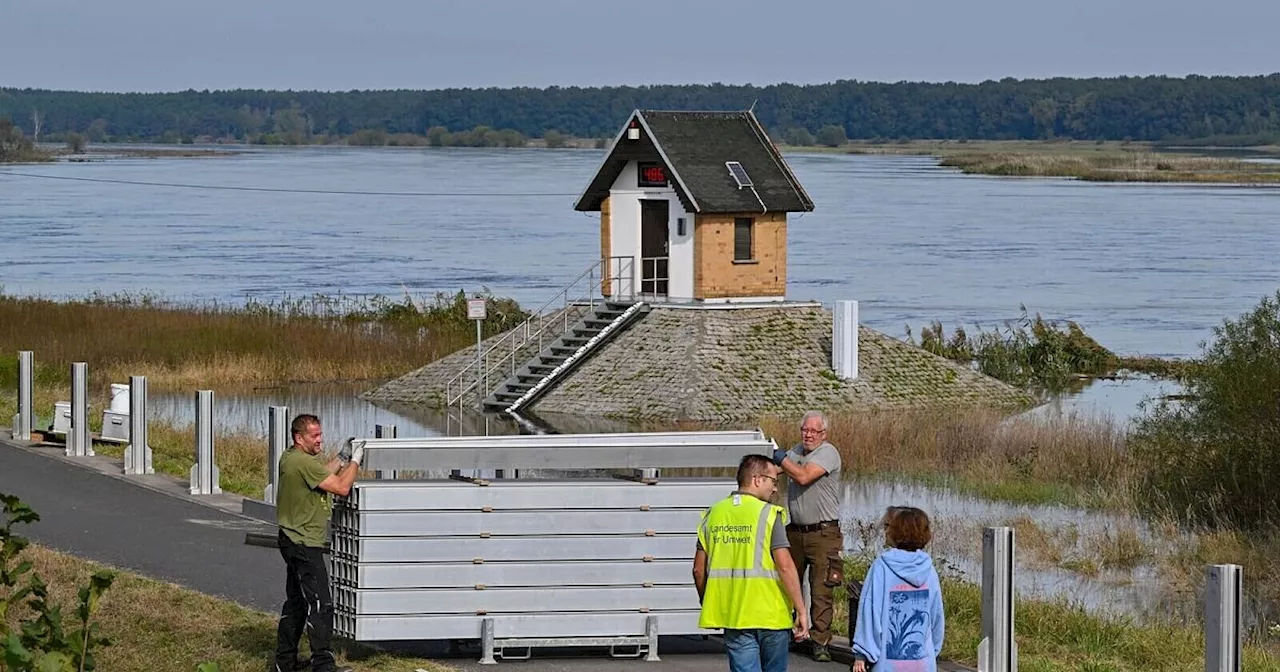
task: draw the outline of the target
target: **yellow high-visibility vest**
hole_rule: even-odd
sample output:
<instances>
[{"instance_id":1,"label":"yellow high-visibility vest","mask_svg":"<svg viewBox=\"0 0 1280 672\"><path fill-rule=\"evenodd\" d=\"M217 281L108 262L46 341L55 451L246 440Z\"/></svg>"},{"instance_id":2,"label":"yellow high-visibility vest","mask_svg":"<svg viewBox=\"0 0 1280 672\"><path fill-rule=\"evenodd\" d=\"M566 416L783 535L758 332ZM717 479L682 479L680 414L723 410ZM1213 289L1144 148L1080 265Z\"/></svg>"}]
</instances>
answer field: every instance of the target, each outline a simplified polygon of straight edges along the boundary
<instances>
[{"instance_id":1,"label":"yellow high-visibility vest","mask_svg":"<svg viewBox=\"0 0 1280 672\"><path fill-rule=\"evenodd\" d=\"M789 629L793 626L792 606L781 585L770 547L772 527L780 515L786 521L784 510L747 494L735 493L711 507L704 515L698 531L698 538L708 557L707 577L699 623L700 627L711 629Z\"/></svg>"}]
</instances>

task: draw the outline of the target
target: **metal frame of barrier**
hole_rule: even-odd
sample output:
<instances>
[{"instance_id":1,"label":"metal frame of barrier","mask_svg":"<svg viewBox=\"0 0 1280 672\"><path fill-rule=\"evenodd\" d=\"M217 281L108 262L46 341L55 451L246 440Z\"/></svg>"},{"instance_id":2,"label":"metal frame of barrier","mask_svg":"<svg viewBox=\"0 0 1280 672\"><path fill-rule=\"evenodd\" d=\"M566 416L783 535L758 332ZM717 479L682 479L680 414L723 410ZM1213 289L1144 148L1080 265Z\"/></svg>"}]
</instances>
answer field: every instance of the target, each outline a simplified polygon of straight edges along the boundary
<instances>
[{"instance_id":1,"label":"metal frame of barrier","mask_svg":"<svg viewBox=\"0 0 1280 672\"><path fill-rule=\"evenodd\" d=\"M129 443L124 454L124 473L128 475L154 474L152 463L152 450L149 444L148 429L147 382L145 376L130 376L130 424Z\"/></svg>"},{"instance_id":2,"label":"metal frame of barrier","mask_svg":"<svg viewBox=\"0 0 1280 672\"><path fill-rule=\"evenodd\" d=\"M1017 672L1017 647L1014 635L1015 629L1014 613L1015 531L1010 527L987 527L983 533L982 581L982 636L978 652L978 672Z\"/></svg>"},{"instance_id":3,"label":"metal frame of barrier","mask_svg":"<svg viewBox=\"0 0 1280 672\"><path fill-rule=\"evenodd\" d=\"M1206 566L1205 617L1205 672L1238 672L1241 668L1242 628L1242 567L1232 564Z\"/></svg>"},{"instance_id":4,"label":"metal frame of barrier","mask_svg":"<svg viewBox=\"0 0 1280 672\"><path fill-rule=\"evenodd\" d=\"M88 377L87 362L74 362L71 367L71 407L70 426L67 433L65 455L73 457L91 457L95 455L92 444L89 428Z\"/></svg>"},{"instance_id":5,"label":"metal frame of barrier","mask_svg":"<svg viewBox=\"0 0 1280 672\"><path fill-rule=\"evenodd\" d=\"M287 406L268 406L268 436L267 469L267 485L264 490L263 501L267 504L274 506L278 485L279 463L284 452L291 444L289 412Z\"/></svg>"},{"instance_id":6,"label":"metal frame of barrier","mask_svg":"<svg viewBox=\"0 0 1280 672\"><path fill-rule=\"evenodd\" d=\"M19 351L18 356L18 388L17 413L14 418L12 427L13 431L12 437L17 440L27 441L31 440L34 414L32 406L33 401L34 360L32 351Z\"/></svg>"},{"instance_id":7,"label":"metal frame of barrier","mask_svg":"<svg viewBox=\"0 0 1280 672\"><path fill-rule=\"evenodd\" d=\"M196 417L195 446L196 460L190 471L189 483L191 495L208 495L221 494L219 469L216 465L213 424L214 394L213 390L198 390L196 394Z\"/></svg>"}]
</instances>

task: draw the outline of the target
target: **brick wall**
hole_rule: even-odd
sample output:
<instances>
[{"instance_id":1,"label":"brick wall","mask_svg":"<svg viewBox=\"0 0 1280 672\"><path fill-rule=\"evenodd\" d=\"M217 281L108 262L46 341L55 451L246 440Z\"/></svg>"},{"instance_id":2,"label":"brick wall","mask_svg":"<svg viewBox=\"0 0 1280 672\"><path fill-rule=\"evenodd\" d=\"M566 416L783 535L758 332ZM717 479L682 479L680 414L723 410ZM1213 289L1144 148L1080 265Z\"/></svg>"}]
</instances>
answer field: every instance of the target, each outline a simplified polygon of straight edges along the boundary
<instances>
[{"instance_id":1,"label":"brick wall","mask_svg":"<svg viewBox=\"0 0 1280 672\"><path fill-rule=\"evenodd\" d=\"M762 214L758 213L699 215L695 218L694 245L694 298L701 299L735 297L786 296L786 212ZM754 217L753 248L753 260L747 263L734 261L735 219L739 216Z\"/></svg>"}]
</instances>

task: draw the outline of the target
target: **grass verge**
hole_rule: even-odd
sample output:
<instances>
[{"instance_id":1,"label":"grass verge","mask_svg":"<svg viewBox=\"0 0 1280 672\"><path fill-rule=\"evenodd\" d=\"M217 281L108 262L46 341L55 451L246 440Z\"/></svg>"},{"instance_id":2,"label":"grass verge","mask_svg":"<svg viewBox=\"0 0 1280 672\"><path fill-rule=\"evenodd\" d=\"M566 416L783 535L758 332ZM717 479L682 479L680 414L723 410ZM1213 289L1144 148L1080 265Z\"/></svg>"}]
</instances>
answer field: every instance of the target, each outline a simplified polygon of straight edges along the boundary
<instances>
[{"instance_id":1,"label":"grass verge","mask_svg":"<svg viewBox=\"0 0 1280 672\"><path fill-rule=\"evenodd\" d=\"M216 662L221 672L261 672L266 669L275 645L276 617L171 584L145 578L126 572L118 572L115 584L103 595L100 613L95 617L102 634L112 639L112 645L96 652L98 669L113 672L151 672L155 670L195 670L199 663ZM70 555L33 545L22 554L49 585L54 604L73 605L75 587L83 584L92 573L105 567ZM443 672L452 668L424 659L395 657L357 644L339 650L343 660L363 670L410 672L420 669L430 672ZM8 615L12 622L26 615L25 606Z\"/></svg>"}]
</instances>

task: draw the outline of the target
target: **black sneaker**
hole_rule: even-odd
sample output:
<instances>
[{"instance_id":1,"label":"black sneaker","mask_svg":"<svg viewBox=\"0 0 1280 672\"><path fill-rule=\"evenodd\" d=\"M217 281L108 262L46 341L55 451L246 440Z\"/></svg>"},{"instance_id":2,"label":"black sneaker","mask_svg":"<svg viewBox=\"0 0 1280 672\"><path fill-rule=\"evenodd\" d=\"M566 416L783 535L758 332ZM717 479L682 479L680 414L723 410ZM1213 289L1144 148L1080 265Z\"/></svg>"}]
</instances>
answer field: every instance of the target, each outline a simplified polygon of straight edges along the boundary
<instances>
[{"instance_id":1,"label":"black sneaker","mask_svg":"<svg viewBox=\"0 0 1280 672\"><path fill-rule=\"evenodd\" d=\"M831 662L832 658L827 646L815 643L814 643L812 651L812 657L815 662Z\"/></svg>"}]
</instances>

